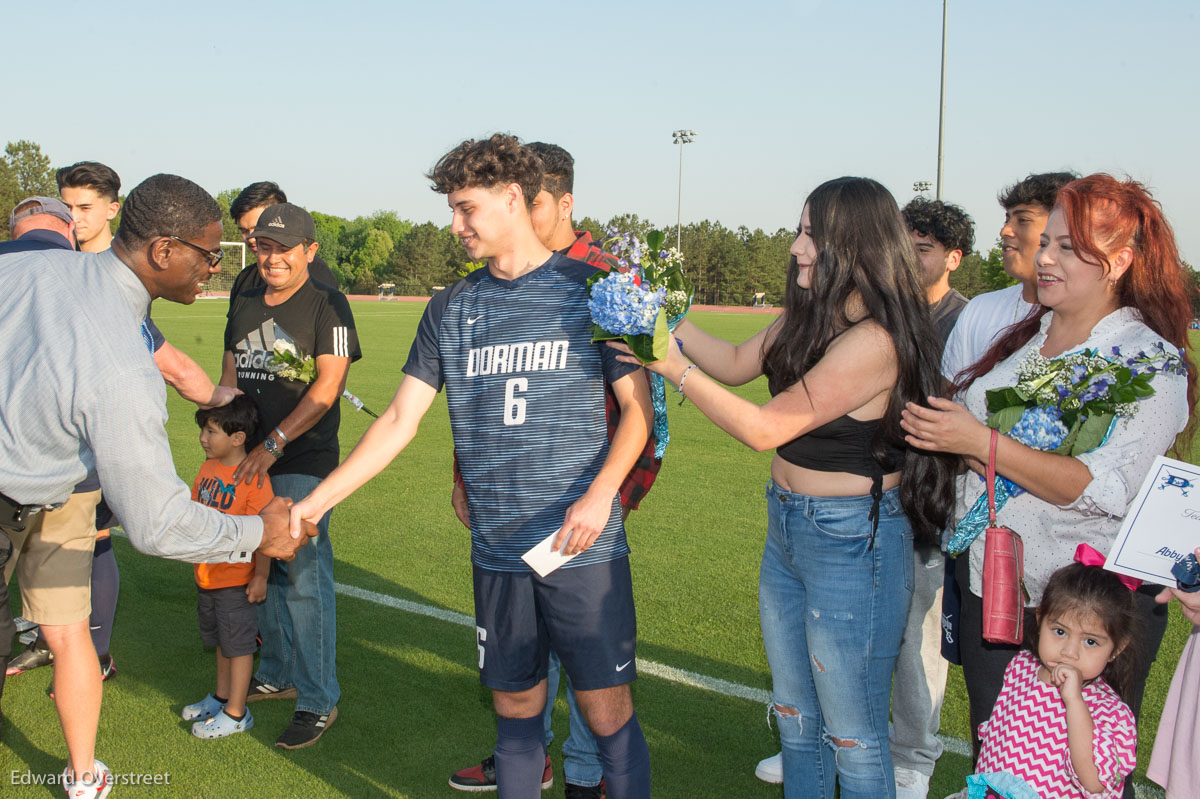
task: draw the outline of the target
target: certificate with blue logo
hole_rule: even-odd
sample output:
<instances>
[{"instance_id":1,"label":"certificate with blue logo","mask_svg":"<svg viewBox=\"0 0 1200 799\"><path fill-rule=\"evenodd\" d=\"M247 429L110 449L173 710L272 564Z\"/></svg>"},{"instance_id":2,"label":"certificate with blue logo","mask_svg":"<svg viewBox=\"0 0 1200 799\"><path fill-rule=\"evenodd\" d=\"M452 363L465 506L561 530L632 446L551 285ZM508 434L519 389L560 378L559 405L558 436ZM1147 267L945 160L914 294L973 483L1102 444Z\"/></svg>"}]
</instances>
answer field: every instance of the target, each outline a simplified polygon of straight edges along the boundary
<instances>
[{"instance_id":1,"label":"certificate with blue logo","mask_svg":"<svg viewBox=\"0 0 1200 799\"><path fill-rule=\"evenodd\" d=\"M1200 545L1200 467L1159 455L1130 507L1105 563L1106 569L1160 585L1175 586L1177 581L1171 572L1173 566Z\"/></svg>"}]
</instances>

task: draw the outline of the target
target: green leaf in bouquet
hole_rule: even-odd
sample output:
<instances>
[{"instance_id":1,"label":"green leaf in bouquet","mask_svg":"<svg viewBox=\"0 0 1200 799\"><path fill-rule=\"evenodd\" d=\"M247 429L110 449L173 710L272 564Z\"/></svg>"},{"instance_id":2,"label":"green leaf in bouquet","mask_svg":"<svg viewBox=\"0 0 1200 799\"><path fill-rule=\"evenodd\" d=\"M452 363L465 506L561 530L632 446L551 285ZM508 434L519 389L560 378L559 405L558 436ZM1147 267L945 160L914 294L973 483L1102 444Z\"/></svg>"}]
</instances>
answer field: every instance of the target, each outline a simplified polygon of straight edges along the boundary
<instances>
[{"instance_id":1,"label":"green leaf in bouquet","mask_svg":"<svg viewBox=\"0 0 1200 799\"><path fill-rule=\"evenodd\" d=\"M1115 385L1110 390L1110 395L1113 401L1117 403L1131 403L1136 401L1137 397L1132 387L1128 385Z\"/></svg>"},{"instance_id":2,"label":"green leaf in bouquet","mask_svg":"<svg viewBox=\"0 0 1200 799\"><path fill-rule=\"evenodd\" d=\"M986 391L986 399L987 409L990 414L994 414L1005 408L1016 406L1023 406L1028 398L1023 396L1018 390L1012 387L999 388Z\"/></svg>"},{"instance_id":3,"label":"green leaf in bouquet","mask_svg":"<svg viewBox=\"0 0 1200 799\"><path fill-rule=\"evenodd\" d=\"M1017 423L1020 419L1025 410L1025 406L1008 406L992 414L987 421L987 425L1003 434L1007 434Z\"/></svg>"},{"instance_id":4,"label":"green leaf in bouquet","mask_svg":"<svg viewBox=\"0 0 1200 799\"><path fill-rule=\"evenodd\" d=\"M615 340L621 340L625 337L621 335L612 333L605 330L593 322L592 327L593 332L591 342L597 342Z\"/></svg>"},{"instance_id":5,"label":"green leaf in bouquet","mask_svg":"<svg viewBox=\"0 0 1200 799\"><path fill-rule=\"evenodd\" d=\"M1140 374L1139 377L1134 379L1129 386L1130 390L1140 399L1154 395L1155 389L1146 382L1139 382Z\"/></svg>"},{"instance_id":6,"label":"green leaf in bouquet","mask_svg":"<svg viewBox=\"0 0 1200 799\"><path fill-rule=\"evenodd\" d=\"M650 249L656 255L663 248L662 246L665 241L665 236L663 232L656 230L651 230L646 235L645 241Z\"/></svg>"},{"instance_id":7,"label":"green leaf in bouquet","mask_svg":"<svg viewBox=\"0 0 1200 799\"><path fill-rule=\"evenodd\" d=\"M1102 444L1115 417L1110 413L1090 416L1082 423L1071 448L1069 454L1075 456L1094 450Z\"/></svg>"},{"instance_id":8,"label":"green leaf in bouquet","mask_svg":"<svg viewBox=\"0 0 1200 799\"><path fill-rule=\"evenodd\" d=\"M1121 367L1115 373L1115 377L1120 384L1126 384L1130 382L1133 376L1132 370L1126 367Z\"/></svg>"},{"instance_id":9,"label":"green leaf in bouquet","mask_svg":"<svg viewBox=\"0 0 1200 799\"><path fill-rule=\"evenodd\" d=\"M644 334L624 336L623 339L630 347L634 354L644 363L648 363L656 360L654 352L654 336Z\"/></svg>"},{"instance_id":10,"label":"green leaf in bouquet","mask_svg":"<svg viewBox=\"0 0 1200 799\"><path fill-rule=\"evenodd\" d=\"M1077 415L1068 423L1065 413L1062 422L1068 426L1068 433L1060 445L1055 449L1051 451L1055 454L1069 455L1072 447L1082 425L1081 418Z\"/></svg>"},{"instance_id":11,"label":"green leaf in bouquet","mask_svg":"<svg viewBox=\"0 0 1200 799\"><path fill-rule=\"evenodd\" d=\"M652 342L652 360L662 360L666 358L669 352L669 332L665 312L660 310L656 317L655 325Z\"/></svg>"}]
</instances>

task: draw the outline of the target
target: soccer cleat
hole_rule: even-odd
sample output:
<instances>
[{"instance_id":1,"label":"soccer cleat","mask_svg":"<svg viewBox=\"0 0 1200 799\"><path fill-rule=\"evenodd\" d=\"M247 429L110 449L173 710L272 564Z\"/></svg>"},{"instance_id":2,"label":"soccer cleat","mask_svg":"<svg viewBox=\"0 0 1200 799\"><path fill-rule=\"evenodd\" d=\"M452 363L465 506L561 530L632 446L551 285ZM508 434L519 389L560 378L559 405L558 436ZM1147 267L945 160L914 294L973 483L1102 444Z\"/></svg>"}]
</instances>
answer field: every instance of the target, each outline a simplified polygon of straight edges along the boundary
<instances>
[{"instance_id":1,"label":"soccer cleat","mask_svg":"<svg viewBox=\"0 0 1200 799\"><path fill-rule=\"evenodd\" d=\"M192 734L196 737L204 739L212 739L226 737L241 732L247 731L254 727L254 718L247 708L242 720L236 720L227 714L222 707L213 717L206 720L196 721L192 727Z\"/></svg>"},{"instance_id":2,"label":"soccer cleat","mask_svg":"<svg viewBox=\"0 0 1200 799\"><path fill-rule=\"evenodd\" d=\"M223 706L212 694L208 694L207 696L198 702L185 706L180 713L183 720L194 721L201 721L213 718L222 710Z\"/></svg>"},{"instance_id":3,"label":"soccer cleat","mask_svg":"<svg viewBox=\"0 0 1200 799\"><path fill-rule=\"evenodd\" d=\"M246 701L251 702L266 699L272 699L297 698L298 694L296 687L280 688L261 681L257 678L253 677L250 684Z\"/></svg>"},{"instance_id":4,"label":"soccer cleat","mask_svg":"<svg viewBox=\"0 0 1200 799\"><path fill-rule=\"evenodd\" d=\"M335 707L328 714L322 715L307 711L296 711L289 726L274 743L277 747L290 750L304 748L316 743L337 718L337 708Z\"/></svg>"},{"instance_id":5,"label":"soccer cleat","mask_svg":"<svg viewBox=\"0 0 1200 799\"><path fill-rule=\"evenodd\" d=\"M462 769L451 776L449 783L450 787L467 792L485 792L497 790L495 763L494 756L489 755L478 765ZM550 758L547 754L541 785L543 791L553 786L553 767Z\"/></svg>"},{"instance_id":6,"label":"soccer cleat","mask_svg":"<svg viewBox=\"0 0 1200 799\"><path fill-rule=\"evenodd\" d=\"M602 779L601 783L595 786L584 786L567 782L565 784L565 799L606 799L606 795L604 782Z\"/></svg>"},{"instance_id":7,"label":"soccer cleat","mask_svg":"<svg viewBox=\"0 0 1200 799\"><path fill-rule=\"evenodd\" d=\"M70 799L105 799L110 793L113 783L113 776L110 770L101 762L96 760L93 767L94 773L86 776L91 779L77 779L69 767L64 770L62 777L62 783L66 796Z\"/></svg>"},{"instance_id":8,"label":"soccer cleat","mask_svg":"<svg viewBox=\"0 0 1200 799\"><path fill-rule=\"evenodd\" d=\"M765 758L758 763L755 772L755 776L761 781L773 784L779 784L783 783L782 752L771 757Z\"/></svg>"},{"instance_id":9,"label":"soccer cleat","mask_svg":"<svg viewBox=\"0 0 1200 799\"><path fill-rule=\"evenodd\" d=\"M11 659L5 671L6 676L10 677L41 667L53 664L54 657L49 648L41 648L32 646Z\"/></svg>"}]
</instances>

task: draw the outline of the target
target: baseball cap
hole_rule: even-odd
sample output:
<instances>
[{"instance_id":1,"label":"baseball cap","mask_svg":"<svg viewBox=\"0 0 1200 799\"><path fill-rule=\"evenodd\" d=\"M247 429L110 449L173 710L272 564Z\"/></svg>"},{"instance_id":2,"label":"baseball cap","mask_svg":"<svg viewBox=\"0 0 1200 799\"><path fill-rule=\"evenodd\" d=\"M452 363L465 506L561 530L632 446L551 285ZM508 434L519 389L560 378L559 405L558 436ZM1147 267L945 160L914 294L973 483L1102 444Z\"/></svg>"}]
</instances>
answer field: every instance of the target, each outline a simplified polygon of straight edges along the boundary
<instances>
[{"instance_id":1,"label":"baseball cap","mask_svg":"<svg viewBox=\"0 0 1200 799\"><path fill-rule=\"evenodd\" d=\"M294 247L306 240L315 241L316 237L314 223L309 213L295 204L289 203L281 203L266 207L262 212L254 229L248 238L267 238L278 242L288 248Z\"/></svg>"},{"instance_id":2,"label":"baseball cap","mask_svg":"<svg viewBox=\"0 0 1200 799\"><path fill-rule=\"evenodd\" d=\"M49 214L71 225L74 220L68 206L60 200L43 196L33 196L23 200L15 206L10 214L9 225L10 232L19 220L39 214Z\"/></svg>"}]
</instances>

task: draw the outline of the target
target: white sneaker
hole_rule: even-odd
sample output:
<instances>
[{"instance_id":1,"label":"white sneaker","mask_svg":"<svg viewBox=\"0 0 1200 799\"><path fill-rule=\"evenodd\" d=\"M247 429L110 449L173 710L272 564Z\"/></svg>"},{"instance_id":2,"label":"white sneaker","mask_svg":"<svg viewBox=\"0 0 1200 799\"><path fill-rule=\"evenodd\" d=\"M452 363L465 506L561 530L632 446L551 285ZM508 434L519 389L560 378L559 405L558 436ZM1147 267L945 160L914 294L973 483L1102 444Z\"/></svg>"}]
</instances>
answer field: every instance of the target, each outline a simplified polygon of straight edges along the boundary
<instances>
[{"instance_id":1,"label":"white sneaker","mask_svg":"<svg viewBox=\"0 0 1200 799\"><path fill-rule=\"evenodd\" d=\"M767 783L776 784L781 784L783 781L782 752L764 759L757 764L755 771L755 776L760 780Z\"/></svg>"},{"instance_id":2,"label":"white sneaker","mask_svg":"<svg viewBox=\"0 0 1200 799\"><path fill-rule=\"evenodd\" d=\"M929 787L929 777L918 771L911 769L899 767L894 767L894 777L896 789L896 799L926 799Z\"/></svg>"},{"instance_id":3,"label":"white sneaker","mask_svg":"<svg viewBox=\"0 0 1200 799\"><path fill-rule=\"evenodd\" d=\"M97 759L94 763L94 773L89 776L90 780L77 779L77 775L73 774L69 766L63 771L62 784L68 799L105 799L110 793L113 783L113 776L110 769Z\"/></svg>"}]
</instances>

